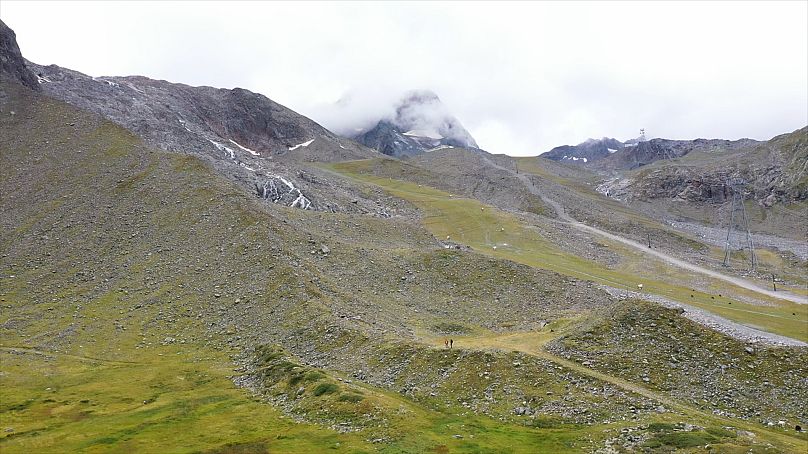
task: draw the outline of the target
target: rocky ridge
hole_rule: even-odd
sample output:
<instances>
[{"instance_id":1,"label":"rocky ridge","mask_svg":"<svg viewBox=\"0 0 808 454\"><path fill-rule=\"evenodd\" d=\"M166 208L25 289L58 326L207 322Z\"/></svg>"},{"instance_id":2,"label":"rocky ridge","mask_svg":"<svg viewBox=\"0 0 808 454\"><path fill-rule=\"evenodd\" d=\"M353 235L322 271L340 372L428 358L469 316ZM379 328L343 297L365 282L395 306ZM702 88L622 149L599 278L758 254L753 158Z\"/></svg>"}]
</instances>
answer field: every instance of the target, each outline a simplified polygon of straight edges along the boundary
<instances>
[{"instance_id":1,"label":"rocky ridge","mask_svg":"<svg viewBox=\"0 0 808 454\"><path fill-rule=\"evenodd\" d=\"M259 94L240 88L230 90L207 87L194 87L136 76L120 77L93 77L55 65L41 66L29 62L28 66L38 75L40 88L48 95L107 118L141 136L149 145L168 151L191 154L207 161L218 171L263 199L293 207L326 211L375 211L375 201L358 196L349 185L304 163L315 161L325 162L379 156L376 152L352 141L339 137L307 118Z\"/></svg>"},{"instance_id":2,"label":"rocky ridge","mask_svg":"<svg viewBox=\"0 0 808 454\"><path fill-rule=\"evenodd\" d=\"M34 90L40 90L37 78L27 66L16 41L16 36L13 30L0 19L0 78L14 81Z\"/></svg>"}]
</instances>

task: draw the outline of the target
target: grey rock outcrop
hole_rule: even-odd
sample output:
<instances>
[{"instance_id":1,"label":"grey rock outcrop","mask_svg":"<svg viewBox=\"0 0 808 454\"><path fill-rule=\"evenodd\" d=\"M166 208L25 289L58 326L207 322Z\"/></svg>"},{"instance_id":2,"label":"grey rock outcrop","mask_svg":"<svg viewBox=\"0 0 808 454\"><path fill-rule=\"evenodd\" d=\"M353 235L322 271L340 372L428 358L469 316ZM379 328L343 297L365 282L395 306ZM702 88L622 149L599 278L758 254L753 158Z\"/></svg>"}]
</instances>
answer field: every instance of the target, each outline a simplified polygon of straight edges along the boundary
<instances>
[{"instance_id":1,"label":"grey rock outcrop","mask_svg":"<svg viewBox=\"0 0 808 454\"><path fill-rule=\"evenodd\" d=\"M39 84L35 75L27 66L18 46L16 39L16 35L13 30L0 20L0 77L4 80L11 80L26 86L34 90L40 90Z\"/></svg>"},{"instance_id":2,"label":"grey rock outcrop","mask_svg":"<svg viewBox=\"0 0 808 454\"><path fill-rule=\"evenodd\" d=\"M245 189L271 202L304 209L335 211L346 205L352 196L349 189L332 181L332 177L304 164L313 161L330 162L379 156L375 151L338 136L311 120L261 95L241 88L223 89L204 86L196 87L138 76L118 77L94 77L54 65L42 66L28 62L28 66L41 75L41 87L45 94L104 117L128 129L143 138L150 145L168 151L194 155L210 163L218 172L242 185Z\"/></svg>"},{"instance_id":3,"label":"grey rock outcrop","mask_svg":"<svg viewBox=\"0 0 808 454\"><path fill-rule=\"evenodd\" d=\"M732 191L727 182L733 177L740 177L747 183L742 197L753 200L763 207L770 207L777 203L790 203L808 200L808 127L790 133L781 135L766 142L750 141L746 139L739 141L692 141L688 143L681 141L652 141L640 143L637 148L646 143L649 150L660 144L675 145L672 150L685 154L695 151L706 152L699 160L693 159L676 165L656 166L608 180L598 187L599 191L611 197L628 201L637 200L674 199L698 203L722 204L732 198ZM708 154L714 151L722 153L713 158Z\"/></svg>"},{"instance_id":4,"label":"grey rock outcrop","mask_svg":"<svg viewBox=\"0 0 808 454\"><path fill-rule=\"evenodd\" d=\"M565 145L556 147L540 156L544 158L556 161L571 162L580 164L593 163L621 150L624 146L623 143L613 138L605 137L601 139L590 139L577 145Z\"/></svg>"}]
</instances>

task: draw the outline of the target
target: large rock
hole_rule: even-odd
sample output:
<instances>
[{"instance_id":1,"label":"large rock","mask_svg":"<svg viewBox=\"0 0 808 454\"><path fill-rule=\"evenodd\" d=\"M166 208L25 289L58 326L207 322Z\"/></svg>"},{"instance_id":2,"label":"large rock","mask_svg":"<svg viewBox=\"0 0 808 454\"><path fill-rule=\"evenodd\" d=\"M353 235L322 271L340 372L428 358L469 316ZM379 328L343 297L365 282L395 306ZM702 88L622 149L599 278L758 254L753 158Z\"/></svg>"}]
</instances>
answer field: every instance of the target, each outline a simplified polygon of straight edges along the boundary
<instances>
[{"instance_id":1,"label":"large rock","mask_svg":"<svg viewBox=\"0 0 808 454\"><path fill-rule=\"evenodd\" d=\"M34 90L40 90L39 84L35 75L27 66L18 46L14 31L10 28L0 19L0 77L4 80L11 80L26 86Z\"/></svg>"}]
</instances>

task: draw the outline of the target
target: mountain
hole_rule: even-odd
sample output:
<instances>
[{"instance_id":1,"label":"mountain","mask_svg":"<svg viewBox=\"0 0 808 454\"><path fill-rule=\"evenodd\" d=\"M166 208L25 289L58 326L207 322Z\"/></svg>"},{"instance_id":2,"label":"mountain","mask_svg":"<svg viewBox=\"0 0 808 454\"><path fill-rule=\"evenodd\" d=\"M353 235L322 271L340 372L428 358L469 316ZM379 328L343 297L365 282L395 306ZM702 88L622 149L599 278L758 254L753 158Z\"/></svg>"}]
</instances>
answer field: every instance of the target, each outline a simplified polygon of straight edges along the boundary
<instances>
[{"instance_id":1,"label":"mountain","mask_svg":"<svg viewBox=\"0 0 808 454\"><path fill-rule=\"evenodd\" d=\"M0 270L0 450L4 454L39 452L196 452L209 454L287 452L696 452L707 445L724 452L805 452L806 378L808 305L791 303L804 284L805 264L775 249L763 255L754 276L724 267L700 236L686 234L594 190L599 175L591 168L534 158L514 158L467 148L445 148L400 161L337 136L261 95L246 91L194 87L137 77L91 78L62 68L36 66L40 91L4 75L0 83ZM747 155L751 164L779 158L786 186L803 181L806 159L804 133L778 137ZM680 160L718 165L734 154L692 152ZM623 173L629 176L664 167L665 160ZM777 293L760 289L773 273L778 275Z\"/></svg>"},{"instance_id":2,"label":"mountain","mask_svg":"<svg viewBox=\"0 0 808 454\"><path fill-rule=\"evenodd\" d=\"M638 141L626 144L618 151L603 157L597 164L598 168L604 170L625 170L638 168L652 163L659 160L679 158L695 151L706 153L740 150L754 145L758 142L751 139L729 140L713 139L677 140L655 138L647 141Z\"/></svg>"},{"instance_id":3,"label":"mountain","mask_svg":"<svg viewBox=\"0 0 808 454\"><path fill-rule=\"evenodd\" d=\"M351 136L356 141L387 155L395 157L405 157L412 156L443 147L479 148L476 142L470 134L450 112L433 91L419 90L407 93L396 103L394 113L390 118L382 118L370 129L361 131Z\"/></svg>"},{"instance_id":4,"label":"mountain","mask_svg":"<svg viewBox=\"0 0 808 454\"><path fill-rule=\"evenodd\" d=\"M699 203L724 203L731 197L731 189L728 183L731 178L742 178L746 183L744 197L764 207L770 207L775 204L789 204L808 201L808 128L807 127L761 142L745 139L737 141L706 140L700 139L692 141L669 141L658 139L640 143L630 152L637 160L656 164L643 167L637 166L638 171L625 173L620 177L603 184L600 189L615 198L630 200L674 199ZM627 158L608 163L617 168L626 168ZM677 159L665 159L666 154Z\"/></svg>"},{"instance_id":5,"label":"mountain","mask_svg":"<svg viewBox=\"0 0 808 454\"><path fill-rule=\"evenodd\" d=\"M39 90L39 86L37 78L27 66L16 41L16 36L13 30L0 19L0 79L8 79L16 82L35 90Z\"/></svg>"},{"instance_id":6,"label":"mountain","mask_svg":"<svg viewBox=\"0 0 808 454\"><path fill-rule=\"evenodd\" d=\"M28 62L27 66L40 76L38 86L46 94L78 107L101 115L141 136L149 145L168 151L191 154L207 161L221 173L271 202L307 209L334 211L355 209L357 197L332 177L301 163L314 161L327 162L378 156L377 152L354 142L337 136L313 121L261 95L241 88L227 89L196 87L138 76L120 77L93 77L55 65L43 66Z\"/></svg>"},{"instance_id":7,"label":"mountain","mask_svg":"<svg viewBox=\"0 0 808 454\"><path fill-rule=\"evenodd\" d=\"M652 163L659 160L679 158L693 151L710 152L729 150L738 150L755 145L757 142L751 139L742 139L733 141L717 139L674 140L657 138L645 141L634 139L624 142L611 138L605 138L599 139L590 139L578 145L562 145L540 155L541 158L588 166L595 169L612 171L617 170L628 170L638 168Z\"/></svg>"},{"instance_id":8,"label":"mountain","mask_svg":"<svg viewBox=\"0 0 808 454\"><path fill-rule=\"evenodd\" d=\"M593 163L621 150L625 144L615 139L605 137L601 139L590 139L577 145L564 145L556 147L549 151L540 155L540 157L556 161L571 162L581 164Z\"/></svg>"}]
</instances>

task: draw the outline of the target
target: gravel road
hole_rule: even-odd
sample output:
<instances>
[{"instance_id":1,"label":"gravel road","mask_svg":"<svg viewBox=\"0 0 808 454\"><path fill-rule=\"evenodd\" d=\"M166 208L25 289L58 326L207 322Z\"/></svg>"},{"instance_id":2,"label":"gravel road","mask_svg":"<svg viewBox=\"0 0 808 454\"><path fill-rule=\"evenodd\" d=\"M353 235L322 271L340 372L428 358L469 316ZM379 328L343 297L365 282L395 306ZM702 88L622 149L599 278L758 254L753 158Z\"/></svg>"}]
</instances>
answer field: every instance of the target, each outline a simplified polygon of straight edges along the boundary
<instances>
[{"instance_id":1,"label":"gravel road","mask_svg":"<svg viewBox=\"0 0 808 454\"><path fill-rule=\"evenodd\" d=\"M556 213L559 219L570 224L577 229L605 237L613 241L617 241L660 259L668 263L690 271L697 272L770 297L802 304L808 304L808 298L783 291L776 292L762 287L750 281L744 279L726 275L685 261L656 250L649 249L643 244L579 222L570 216L559 203L547 197L533 184L529 175L522 173L518 173L512 169L498 165L486 157L485 162L495 167L510 173L522 181L531 193L541 198L543 202L552 207Z\"/></svg>"}]
</instances>

